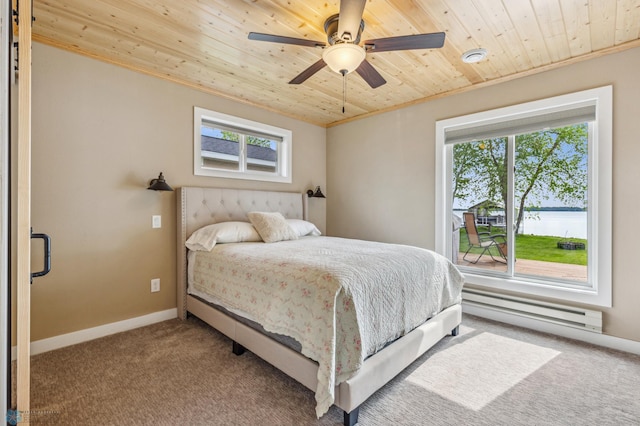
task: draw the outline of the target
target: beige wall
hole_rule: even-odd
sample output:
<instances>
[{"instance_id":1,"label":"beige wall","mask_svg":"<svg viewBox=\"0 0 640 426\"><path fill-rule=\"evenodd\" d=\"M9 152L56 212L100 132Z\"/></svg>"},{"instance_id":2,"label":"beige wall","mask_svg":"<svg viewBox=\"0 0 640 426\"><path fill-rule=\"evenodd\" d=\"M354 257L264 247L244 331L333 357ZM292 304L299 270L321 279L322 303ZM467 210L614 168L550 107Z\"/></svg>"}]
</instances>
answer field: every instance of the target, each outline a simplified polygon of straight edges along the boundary
<instances>
[{"instance_id":1,"label":"beige wall","mask_svg":"<svg viewBox=\"0 0 640 426\"><path fill-rule=\"evenodd\" d=\"M630 50L505 83L413 106L330 128L327 133L327 192L332 195L327 200L327 222L330 235L412 244L433 249L435 242L434 218L435 202L435 124L438 120L601 86L612 84L614 93L613 206L613 307L604 311L604 333L640 342L640 308L640 280L634 271L639 251L634 233L637 228L637 213L640 209L640 194L637 183L640 179L640 82L637 72L640 67L640 48Z\"/></svg>"},{"instance_id":2,"label":"beige wall","mask_svg":"<svg viewBox=\"0 0 640 426\"><path fill-rule=\"evenodd\" d=\"M318 185L325 187L326 129L262 110L36 43L33 50L32 224L35 232L47 232L52 238L52 272L35 280L32 289L32 341L176 307L175 284L176 267L175 260L175 194L145 190L149 181L162 171L173 188L188 185L276 190L301 192ZM293 130L293 184L283 184L193 176L193 105ZM310 217L323 231L325 227L325 203L310 203ZM150 294L151 278L161 278L161 292ZM151 229L151 216L162 215L162 229ZM34 243L33 257L39 259L42 246ZM42 265L35 261L33 271Z\"/></svg>"}]
</instances>

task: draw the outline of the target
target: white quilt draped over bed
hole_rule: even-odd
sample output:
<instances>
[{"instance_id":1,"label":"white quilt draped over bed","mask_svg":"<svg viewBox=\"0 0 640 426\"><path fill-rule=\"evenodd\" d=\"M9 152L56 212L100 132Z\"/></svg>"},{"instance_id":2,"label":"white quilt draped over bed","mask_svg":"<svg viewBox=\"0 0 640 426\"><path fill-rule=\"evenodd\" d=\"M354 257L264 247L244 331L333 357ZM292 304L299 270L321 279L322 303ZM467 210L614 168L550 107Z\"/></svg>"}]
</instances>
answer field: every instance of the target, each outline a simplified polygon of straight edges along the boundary
<instances>
[{"instance_id":1,"label":"white quilt draped over bed","mask_svg":"<svg viewBox=\"0 0 640 426\"><path fill-rule=\"evenodd\" d=\"M460 302L463 276L447 259L429 250L408 246L329 237L308 237L297 240L274 243L237 243L216 245L211 252L193 252L190 256L189 288L209 295L218 303L259 323L268 331L292 337L301 344L303 354L319 364L316 394L316 415L321 417L334 402L335 386L354 375L365 358L395 339L404 335L447 307Z\"/></svg>"}]
</instances>

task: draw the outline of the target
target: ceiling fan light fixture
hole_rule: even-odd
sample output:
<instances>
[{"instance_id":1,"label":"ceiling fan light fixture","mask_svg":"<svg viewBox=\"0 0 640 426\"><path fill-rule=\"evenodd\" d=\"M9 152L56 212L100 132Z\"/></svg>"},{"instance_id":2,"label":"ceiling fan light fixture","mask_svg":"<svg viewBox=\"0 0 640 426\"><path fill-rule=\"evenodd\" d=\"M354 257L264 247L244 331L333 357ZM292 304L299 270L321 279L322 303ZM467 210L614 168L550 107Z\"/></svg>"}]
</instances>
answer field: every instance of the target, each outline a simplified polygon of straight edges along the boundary
<instances>
[{"instance_id":1,"label":"ceiling fan light fixture","mask_svg":"<svg viewBox=\"0 0 640 426\"><path fill-rule=\"evenodd\" d=\"M326 48L323 52L322 57L324 61L329 67L333 71L340 74L347 74L358 68L366 56L366 52L364 48L355 44L347 43L338 43Z\"/></svg>"},{"instance_id":2,"label":"ceiling fan light fixture","mask_svg":"<svg viewBox=\"0 0 640 426\"><path fill-rule=\"evenodd\" d=\"M476 48L478 49L473 49L466 52L462 54L461 58L463 62L468 63L475 63L480 61L486 58L487 54L487 50L483 48Z\"/></svg>"}]
</instances>

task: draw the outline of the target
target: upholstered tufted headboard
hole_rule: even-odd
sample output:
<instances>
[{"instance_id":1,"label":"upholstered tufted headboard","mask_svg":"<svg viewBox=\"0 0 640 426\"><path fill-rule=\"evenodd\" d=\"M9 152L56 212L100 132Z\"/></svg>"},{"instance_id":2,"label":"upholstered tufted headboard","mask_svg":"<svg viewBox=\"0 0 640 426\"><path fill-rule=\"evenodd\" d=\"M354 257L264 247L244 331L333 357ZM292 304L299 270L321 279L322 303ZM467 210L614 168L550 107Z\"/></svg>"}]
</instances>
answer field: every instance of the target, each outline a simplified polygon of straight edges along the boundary
<instances>
[{"instance_id":1,"label":"upholstered tufted headboard","mask_svg":"<svg viewBox=\"0 0 640 426\"><path fill-rule=\"evenodd\" d=\"M186 239L196 230L206 225L227 221L248 221L247 213L253 211L281 212L286 218L295 219L301 219L306 218L306 194L287 192L263 191L218 188L182 187L177 190L177 218L178 222L177 233L177 287L178 316L183 319L186 314L186 261L187 251L185 245Z\"/></svg>"}]
</instances>

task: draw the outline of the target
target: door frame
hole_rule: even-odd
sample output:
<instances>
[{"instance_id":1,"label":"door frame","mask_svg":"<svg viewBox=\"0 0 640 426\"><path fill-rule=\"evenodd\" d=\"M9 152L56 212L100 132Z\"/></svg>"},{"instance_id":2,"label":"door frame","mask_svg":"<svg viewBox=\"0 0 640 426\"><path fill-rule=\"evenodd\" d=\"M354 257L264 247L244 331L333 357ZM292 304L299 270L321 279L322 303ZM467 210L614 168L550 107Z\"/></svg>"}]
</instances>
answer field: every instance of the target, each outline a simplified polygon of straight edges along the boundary
<instances>
[{"instance_id":1,"label":"door frame","mask_svg":"<svg viewBox=\"0 0 640 426\"><path fill-rule=\"evenodd\" d=\"M17 419L18 423L29 422L30 398L30 346L31 294L30 290L31 276L31 131L31 94L32 88L31 73L32 43L31 30L33 15L31 0L18 0L19 11L18 22L18 40L19 46L18 69L17 145L15 159L12 151L12 163L16 168L17 182L11 187L15 190L16 210L15 208L16 238L17 245L15 254L16 282L16 344L17 350L16 383Z\"/></svg>"},{"instance_id":2,"label":"door frame","mask_svg":"<svg viewBox=\"0 0 640 426\"><path fill-rule=\"evenodd\" d=\"M11 365L11 299L9 269L9 208L9 179L10 175L9 162L10 128L10 77L12 32L11 17L11 0L0 0L0 376L6 381L0 385L0 415L5 416L11 403Z\"/></svg>"}]
</instances>

